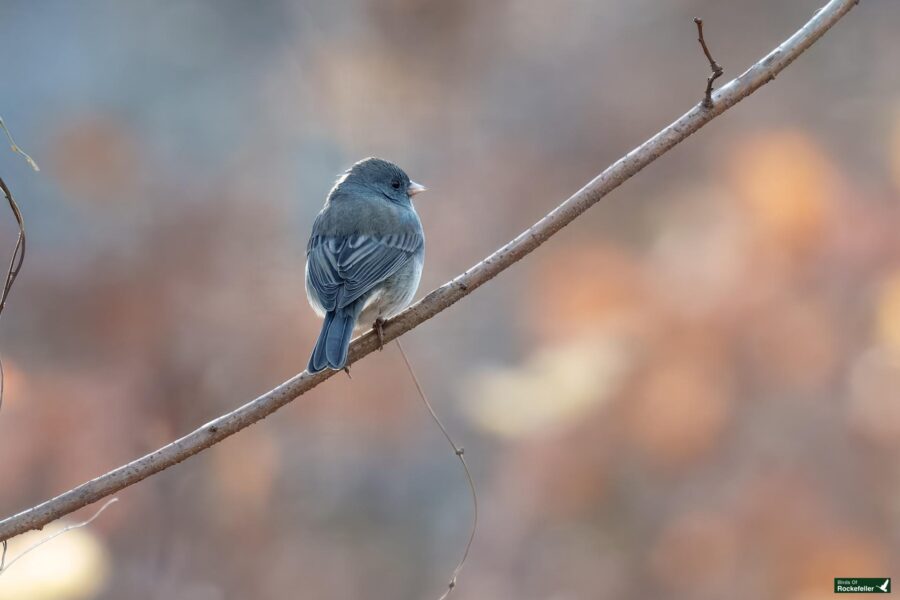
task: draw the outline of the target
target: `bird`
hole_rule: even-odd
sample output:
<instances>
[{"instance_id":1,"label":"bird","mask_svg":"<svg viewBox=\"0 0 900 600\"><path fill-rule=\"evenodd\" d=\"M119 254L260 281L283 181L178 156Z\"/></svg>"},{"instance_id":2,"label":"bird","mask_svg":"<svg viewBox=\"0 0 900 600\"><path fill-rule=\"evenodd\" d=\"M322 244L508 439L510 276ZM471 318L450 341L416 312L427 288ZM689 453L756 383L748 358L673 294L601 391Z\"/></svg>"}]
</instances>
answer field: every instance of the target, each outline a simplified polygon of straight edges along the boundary
<instances>
[{"instance_id":1,"label":"bird","mask_svg":"<svg viewBox=\"0 0 900 600\"><path fill-rule=\"evenodd\" d=\"M349 371L347 364L349 343L354 332L371 327L377 332L380 349L384 346L383 322L403 310L411 301L418 287L424 263L425 247L424 229L412 202L412 197L428 189L413 180L398 166L384 159L369 157L355 163L336 180L313 224L306 252L306 292L311 307L324 321L307 367L310 374L328 369Z\"/></svg>"}]
</instances>

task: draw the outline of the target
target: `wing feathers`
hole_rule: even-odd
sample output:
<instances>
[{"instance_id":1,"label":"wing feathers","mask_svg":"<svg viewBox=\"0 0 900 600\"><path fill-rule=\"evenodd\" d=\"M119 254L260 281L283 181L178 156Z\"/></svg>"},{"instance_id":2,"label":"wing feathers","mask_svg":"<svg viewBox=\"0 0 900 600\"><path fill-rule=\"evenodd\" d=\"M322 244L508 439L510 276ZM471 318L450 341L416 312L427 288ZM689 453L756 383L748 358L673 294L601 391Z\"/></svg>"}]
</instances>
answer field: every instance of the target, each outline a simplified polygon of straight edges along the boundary
<instances>
[{"instance_id":1,"label":"wing feathers","mask_svg":"<svg viewBox=\"0 0 900 600\"><path fill-rule=\"evenodd\" d=\"M357 300L408 262L422 246L424 241L419 233L410 232L378 236L359 234L338 237L324 236L311 237L308 249L308 277L326 311L347 306Z\"/></svg>"}]
</instances>

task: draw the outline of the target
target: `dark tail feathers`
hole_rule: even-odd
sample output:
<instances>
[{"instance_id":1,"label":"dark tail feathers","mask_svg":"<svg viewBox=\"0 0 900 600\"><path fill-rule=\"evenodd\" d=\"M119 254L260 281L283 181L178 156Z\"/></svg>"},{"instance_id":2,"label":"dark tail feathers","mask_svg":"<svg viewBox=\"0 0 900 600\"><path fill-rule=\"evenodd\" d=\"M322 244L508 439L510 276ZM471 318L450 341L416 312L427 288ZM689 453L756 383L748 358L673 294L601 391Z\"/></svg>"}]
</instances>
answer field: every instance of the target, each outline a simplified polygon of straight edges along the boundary
<instances>
[{"instance_id":1,"label":"dark tail feathers","mask_svg":"<svg viewBox=\"0 0 900 600\"><path fill-rule=\"evenodd\" d=\"M336 370L342 369L346 366L349 345L362 304L360 301L350 306L327 312L318 338L307 368L309 372L314 373L329 368Z\"/></svg>"}]
</instances>

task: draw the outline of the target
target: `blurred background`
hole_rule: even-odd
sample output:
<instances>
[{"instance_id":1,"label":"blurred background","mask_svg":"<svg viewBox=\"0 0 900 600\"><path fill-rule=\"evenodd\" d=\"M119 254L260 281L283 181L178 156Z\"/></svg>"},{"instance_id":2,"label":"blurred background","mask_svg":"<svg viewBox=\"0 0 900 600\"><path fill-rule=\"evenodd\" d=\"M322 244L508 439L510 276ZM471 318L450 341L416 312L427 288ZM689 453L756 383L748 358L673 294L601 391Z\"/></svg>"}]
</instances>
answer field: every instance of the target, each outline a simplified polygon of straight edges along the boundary
<instances>
[{"instance_id":1,"label":"blurred background","mask_svg":"<svg viewBox=\"0 0 900 600\"><path fill-rule=\"evenodd\" d=\"M302 263L311 224L337 174L365 155L389 157L432 190L415 199L429 240L420 296L468 268L537 220L608 165L700 100L709 69L696 41L693 16L703 16L710 48L731 79L796 30L824 0L629 0L453 0L31 2L8 0L0 5L0 115L43 170L36 174L13 152L0 152L0 171L24 208L29 252L3 319L0 346L8 378L0 419L0 514L12 514L155 449L303 370L320 324L305 300ZM482 510L478 533L456 599L574 600L604 598L831 598L833 577L900 577L900 69L900 2L866 0L782 76L647 169L510 271L404 337L420 379L473 468ZM0 577L0 599L421 599L439 596L464 546L472 513L461 468L421 404L395 345L390 345L267 419L190 460L126 490L97 521L38 549ZM16 229L5 209L0 220L0 253L12 252ZM12 541L11 556L45 533ZM70 523L90 517L97 505L73 515Z\"/></svg>"}]
</instances>

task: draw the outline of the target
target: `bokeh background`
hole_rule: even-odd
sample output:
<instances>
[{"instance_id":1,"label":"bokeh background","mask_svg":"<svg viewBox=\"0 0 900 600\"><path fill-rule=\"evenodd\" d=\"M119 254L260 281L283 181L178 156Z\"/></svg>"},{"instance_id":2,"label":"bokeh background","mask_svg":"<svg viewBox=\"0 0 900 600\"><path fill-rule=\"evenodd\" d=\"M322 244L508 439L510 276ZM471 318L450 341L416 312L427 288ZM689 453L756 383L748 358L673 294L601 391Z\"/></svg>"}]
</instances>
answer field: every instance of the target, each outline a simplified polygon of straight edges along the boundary
<instances>
[{"instance_id":1,"label":"bokeh background","mask_svg":"<svg viewBox=\"0 0 900 600\"><path fill-rule=\"evenodd\" d=\"M453 277L523 230L606 166L699 101L708 72L691 18L704 17L709 45L732 78L804 23L823 0L580 0L100 1L4 1L0 6L0 114L43 169L36 174L13 152L0 153L0 171L23 207L30 238L25 266L3 317L0 346L7 374L5 402L0 411L0 514L12 514L145 453L282 382L303 368L320 324L305 302L302 262L311 222L338 172L368 154L393 159L432 190L416 199L429 241L420 295ZM455 597L462 599L575 600L605 598L830 598L833 577L900 576L900 44L897 0L867 0L775 81L647 169L513 269L403 338L421 380L473 467L482 509L478 535ZM418 399L396 347L389 346L250 429L124 492L97 521L40 548L0 577L0 599L418 599L438 597L462 549L472 514L460 467ZM0 251L12 251L15 233L11 215L0 217ZM35 540L15 539L11 556Z\"/></svg>"}]
</instances>

